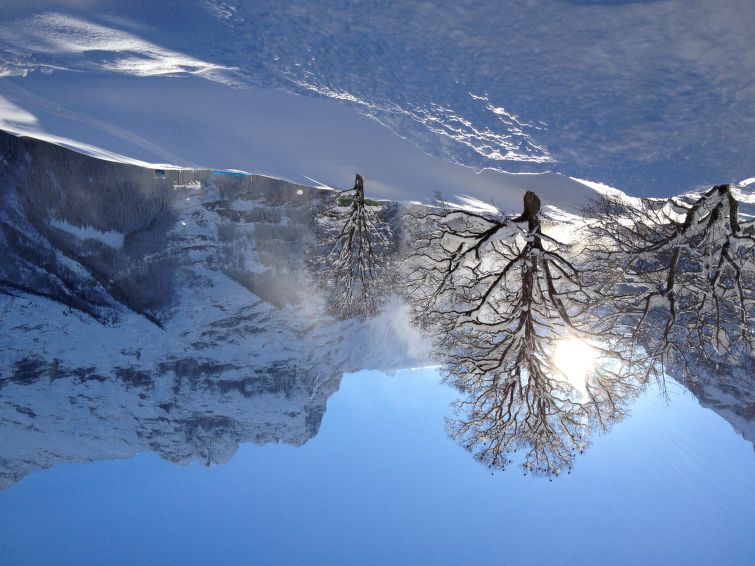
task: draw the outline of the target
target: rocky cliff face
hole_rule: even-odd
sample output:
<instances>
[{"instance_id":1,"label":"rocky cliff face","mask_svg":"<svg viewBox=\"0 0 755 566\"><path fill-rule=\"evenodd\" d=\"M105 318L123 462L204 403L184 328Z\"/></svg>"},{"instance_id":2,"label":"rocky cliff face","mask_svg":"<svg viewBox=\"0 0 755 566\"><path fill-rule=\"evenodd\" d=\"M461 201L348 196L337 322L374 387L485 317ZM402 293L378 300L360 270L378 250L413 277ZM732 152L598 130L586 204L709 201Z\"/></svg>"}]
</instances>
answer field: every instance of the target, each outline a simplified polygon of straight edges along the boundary
<instances>
[{"instance_id":1,"label":"rocky cliff face","mask_svg":"<svg viewBox=\"0 0 755 566\"><path fill-rule=\"evenodd\" d=\"M242 442L302 444L317 433L329 397L338 389L342 373L367 368L390 370L422 363L423 353L412 349L404 314L399 306L368 322L338 321L327 315L305 267L305 256L319 252L314 236L314 212L326 196L322 191L264 177L195 170L155 170L97 160L33 139L0 134L0 427L0 488L9 486L31 471L59 463L126 457L148 449L173 462L224 462ZM385 207L386 217L396 217L395 205Z\"/></svg>"}]
</instances>

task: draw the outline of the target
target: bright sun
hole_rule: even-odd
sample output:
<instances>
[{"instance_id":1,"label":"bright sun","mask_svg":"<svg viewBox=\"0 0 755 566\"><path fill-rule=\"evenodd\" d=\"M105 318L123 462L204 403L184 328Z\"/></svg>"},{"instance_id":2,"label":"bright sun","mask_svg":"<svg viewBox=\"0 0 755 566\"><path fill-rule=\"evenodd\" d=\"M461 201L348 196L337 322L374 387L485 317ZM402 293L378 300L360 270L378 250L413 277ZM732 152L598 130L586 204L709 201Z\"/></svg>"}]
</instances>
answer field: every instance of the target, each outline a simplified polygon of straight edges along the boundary
<instances>
[{"instance_id":1,"label":"bright sun","mask_svg":"<svg viewBox=\"0 0 755 566\"><path fill-rule=\"evenodd\" d=\"M572 386L582 395L586 395L586 390L585 383L588 374L594 366L594 352L592 348L584 342L576 338L571 338L559 342L555 349L553 361L557 368L562 371L569 381Z\"/></svg>"}]
</instances>

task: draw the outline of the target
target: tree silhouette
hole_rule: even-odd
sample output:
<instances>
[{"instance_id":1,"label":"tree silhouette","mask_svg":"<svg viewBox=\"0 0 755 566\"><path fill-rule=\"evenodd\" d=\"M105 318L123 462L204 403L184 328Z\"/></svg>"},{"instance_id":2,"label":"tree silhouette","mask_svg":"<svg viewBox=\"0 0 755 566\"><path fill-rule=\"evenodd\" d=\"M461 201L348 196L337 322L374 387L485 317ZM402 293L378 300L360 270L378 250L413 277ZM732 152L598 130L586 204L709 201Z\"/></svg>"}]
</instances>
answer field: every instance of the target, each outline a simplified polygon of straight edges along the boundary
<instances>
[{"instance_id":1,"label":"tree silhouette","mask_svg":"<svg viewBox=\"0 0 755 566\"><path fill-rule=\"evenodd\" d=\"M627 199L605 196L587 211L592 220L589 252L596 263L591 275L607 315L624 327L645 350L649 359L657 362L663 371L669 371L686 381L694 381L722 370L722 366L746 368L744 372L753 377L753 337L755 333L755 238L753 222L743 223L739 217L737 201L730 185L718 185L696 197L687 196L668 199Z\"/></svg>"},{"instance_id":2,"label":"tree silhouette","mask_svg":"<svg viewBox=\"0 0 755 566\"><path fill-rule=\"evenodd\" d=\"M385 299L387 291L388 259L392 244L390 225L379 220L375 210L377 203L365 200L363 178L357 173L353 190L336 193L334 200L327 209L318 215L318 225L328 246L328 252L318 260L318 281L321 288L326 292L329 309L341 318L362 317L374 314Z\"/></svg>"},{"instance_id":3,"label":"tree silhouette","mask_svg":"<svg viewBox=\"0 0 755 566\"><path fill-rule=\"evenodd\" d=\"M442 360L445 380L465 396L456 403L456 417L449 421L449 433L484 463L500 470L511 464L510 452L523 449L522 467L533 474L550 475L569 468L575 454L587 446L592 430L606 430L612 423L623 418L625 403L640 391L645 381L634 371L637 352L592 308L594 303L590 290L581 280L579 267L567 255L567 246L544 233L540 217L540 199L530 191L524 197L524 213L513 218L480 214L462 210L437 210L420 216L415 223L425 232L406 261L407 295L413 308L414 320L432 335L438 359ZM578 375L556 363L557 352L572 343L582 345L593 359Z\"/></svg>"}]
</instances>

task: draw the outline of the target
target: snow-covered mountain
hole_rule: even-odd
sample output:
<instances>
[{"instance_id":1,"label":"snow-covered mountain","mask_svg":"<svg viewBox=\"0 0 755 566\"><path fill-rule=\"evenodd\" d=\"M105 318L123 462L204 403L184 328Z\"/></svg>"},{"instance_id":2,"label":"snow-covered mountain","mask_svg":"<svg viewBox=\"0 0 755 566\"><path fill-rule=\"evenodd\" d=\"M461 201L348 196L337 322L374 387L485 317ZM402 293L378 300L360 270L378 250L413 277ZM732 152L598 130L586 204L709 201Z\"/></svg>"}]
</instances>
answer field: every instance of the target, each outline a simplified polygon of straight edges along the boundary
<instances>
[{"instance_id":1,"label":"snow-covered mountain","mask_svg":"<svg viewBox=\"0 0 755 566\"><path fill-rule=\"evenodd\" d=\"M315 235L315 212L332 192L265 177L236 172L141 165L96 158L38 139L0 133L0 487L8 487L28 473L61 462L84 462L109 458L125 458L148 449L173 462L225 462L242 442L283 442L299 446L317 433L330 395L338 389L343 373L372 368L388 371L430 363L426 340L409 326L406 309L397 301L373 319L340 321L325 313L325 303L306 268L306 260L323 251ZM755 395L750 381L733 378L716 384L688 385L703 404L719 413L752 442ZM409 204L383 202L378 211L398 239L403 237ZM550 209L548 223L568 221L569 215Z\"/></svg>"},{"instance_id":2,"label":"snow-covered mountain","mask_svg":"<svg viewBox=\"0 0 755 566\"><path fill-rule=\"evenodd\" d=\"M61 463L129 456L149 449L172 461L227 461L241 442L284 442L299 446L318 432L328 397L338 389L342 373L371 367L389 371L427 362L422 340L411 332L399 306L368 322L340 322L324 313L323 304L304 267L305 255L319 252L312 233L315 206L326 196L325 191L256 176L209 170L153 169L95 159L46 142L0 133L0 291L0 487L7 487L30 471ZM397 205L386 205L385 214L395 214Z\"/></svg>"}]
</instances>

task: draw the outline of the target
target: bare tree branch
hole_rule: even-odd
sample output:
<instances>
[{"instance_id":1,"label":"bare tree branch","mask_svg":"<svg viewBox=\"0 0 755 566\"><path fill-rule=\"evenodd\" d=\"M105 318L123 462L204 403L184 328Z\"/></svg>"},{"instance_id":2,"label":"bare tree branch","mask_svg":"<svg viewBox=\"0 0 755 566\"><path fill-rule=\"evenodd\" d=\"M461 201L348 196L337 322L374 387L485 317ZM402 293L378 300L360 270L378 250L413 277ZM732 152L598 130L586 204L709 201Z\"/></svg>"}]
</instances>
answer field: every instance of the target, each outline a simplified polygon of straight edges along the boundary
<instances>
[{"instance_id":1,"label":"bare tree branch","mask_svg":"<svg viewBox=\"0 0 755 566\"><path fill-rule=\"evenodd\" d=\"M543 233L540 217L540 199L530 191L524 197L524 213L514 218L493 217L460 210L432 211L417 218L415 224L426 230L405 262L406 294L412 304L415 322L427 329L436 344L436 354L443 362L445 381L458 389L465 397L456 404L457 417L449 421L449 432L479 460L499 470L509 466L513 451L523 450L522 467L534 475L552 475L570 468L574 455L586 448L593 430L604 430L623 417L625 404L642 390L646 375L636 372L638 354L621 334L614 333L611 321L594 311L591 290L581 282L580 269L569 256L568 247ZM581 376L555 364L557 350L572 341L585 345L593 359Z\"/></svg>"},{"instance_id":2,"label":"bare tree branch","mask_svg":"<svg viewBox=\"0 0 755 566\"><path fill-rule=\"evenodd\" d=\"M605 309L626 327L652 358L667 370L672 370L686 381L703 379L720 370L722 366L746 367L753 375L753 338L755 331L755 236L750 225L740 222L737 203L728 184L711 188L700 196L668 199L638 199L630 204L616 197L604 197L588 210L593 235L589 252L595 259L590 278L595 282Z\"/></svg>"},{"instance_id":3,"label":"bare tree branch","mask_svg":"<svg viewBox=\"0 0 755 566\"><path fill-rule=\"evenodd\" d=\"M365 200L363 178L357 173L352 195L343 195L346 191L338 193L328 208L318 215L318 225L324 240L328 242L328 250L317 262L317 274L320 287L327 292L329 309L341 318L362 317L374 314L385 298L388 285L388 259L392 244L391 231L388 224L380 221L373 206Z\"/></svg>"}]
</instances>

